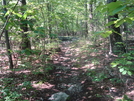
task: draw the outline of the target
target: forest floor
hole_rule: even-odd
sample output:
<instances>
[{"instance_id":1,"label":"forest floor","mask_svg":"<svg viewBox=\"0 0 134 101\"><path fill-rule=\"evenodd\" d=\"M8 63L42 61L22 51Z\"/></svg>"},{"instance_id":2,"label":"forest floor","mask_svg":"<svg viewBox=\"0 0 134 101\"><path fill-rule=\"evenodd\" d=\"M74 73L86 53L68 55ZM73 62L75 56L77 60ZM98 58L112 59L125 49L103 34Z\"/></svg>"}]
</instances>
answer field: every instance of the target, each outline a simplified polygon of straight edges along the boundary
<instances>
[{"instance_id":1,"label":"forest floor","mask_svg":"<svg viewBox=\"0 0 134 101\"><path fill-rule=\"evenodd\" d=\"M74 44L70 42L63 42L60 46L60 51L59 51L55 54L52 56L52 60L50 62L50 67L53 66L53 69L48 71L50 72L45 74L37 71L38 66L37 61L33 63L33 64L30 69L22 68L14 72L11 72L8 68L8 61L6 56L5 55L1 55L1 65L0 80L1 78L0 85L1 93L0 91L0 98L3 99L3 95L5 99L9 99L7 98L13 99L15 100L11 100L11 101L45 101L49 101L48 98L53 94L59 92L64 92L69 93L67 92L69 88L74 86L76 87L69 98L68 97L67 101L116 101L117 99L121 99L124 94L125 94L134 101L134 78L127 78L125 83L120 80L126 78L126 76L120 77L119 76L117 70L109 71L109 67L112 60L118 57L115 56L110 58L107 54L106 55L104 50L101 50L105 47L101 46L90 46L89 50L88 47L79 48L76 43ZM1 50L1 54L5 54L5 51ZM10 100L1 100L0 101L10 101ZM45 67L49 70L51 68ZM112 77L110 74L111 72L113 75ZM34 67L35 71L32 71ZM121 100L121 101L125 101L126 100ZM29 65L31 64L26 64ZM17 98L12 98L15 97Z\"/></svg>"}]
</instances>

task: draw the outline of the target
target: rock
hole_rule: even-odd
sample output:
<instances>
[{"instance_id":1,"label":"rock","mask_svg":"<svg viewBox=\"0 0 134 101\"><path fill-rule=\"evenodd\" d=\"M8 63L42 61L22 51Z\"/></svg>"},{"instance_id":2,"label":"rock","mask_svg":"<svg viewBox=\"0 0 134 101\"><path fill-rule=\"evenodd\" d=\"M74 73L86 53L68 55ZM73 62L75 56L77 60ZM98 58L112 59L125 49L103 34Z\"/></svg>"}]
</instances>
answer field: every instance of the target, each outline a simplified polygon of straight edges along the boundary
<instances>
[{"instance_id":1,"label":"rock","mask_svg":"<svg viewBox=\"0 0 134 101\"><path fill-rule=\"evenodd\" d=\"M75 85L70 85L72 86L68 88L68 91L69 95L72 95L70 96L75 95L81 92L82 91L82 87L84 87L80 84L73 84Z\"/></svg>"},{"instance_id":2,"label":"rock","mask_svg":"<svg viewBox=\"0 0 134 101\"><path fill-rule=\"evenodd\" d=\"M63 92L59 92L54 94L47 100L54 101L66 101L66 99L70 96Z\"/></svg>"}]
</instances>

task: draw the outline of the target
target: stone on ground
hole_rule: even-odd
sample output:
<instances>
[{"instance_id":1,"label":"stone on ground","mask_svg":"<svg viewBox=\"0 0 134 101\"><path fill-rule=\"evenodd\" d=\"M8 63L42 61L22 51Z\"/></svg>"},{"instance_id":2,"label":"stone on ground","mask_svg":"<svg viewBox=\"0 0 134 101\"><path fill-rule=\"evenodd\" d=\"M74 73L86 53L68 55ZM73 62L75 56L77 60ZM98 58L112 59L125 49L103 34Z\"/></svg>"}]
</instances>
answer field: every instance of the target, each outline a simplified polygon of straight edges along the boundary
<instances>
[{"instance_id":1,"label":"stone on ground","mask_svg":"<svg viewBox=\"0 0 134 101\"><path fill-rule=\"evenodd\" d=\"M54 94L48 99L51 101L66 101L66 99L70 96L63 92L59 92Z\"/></svg>"}]
</instances>

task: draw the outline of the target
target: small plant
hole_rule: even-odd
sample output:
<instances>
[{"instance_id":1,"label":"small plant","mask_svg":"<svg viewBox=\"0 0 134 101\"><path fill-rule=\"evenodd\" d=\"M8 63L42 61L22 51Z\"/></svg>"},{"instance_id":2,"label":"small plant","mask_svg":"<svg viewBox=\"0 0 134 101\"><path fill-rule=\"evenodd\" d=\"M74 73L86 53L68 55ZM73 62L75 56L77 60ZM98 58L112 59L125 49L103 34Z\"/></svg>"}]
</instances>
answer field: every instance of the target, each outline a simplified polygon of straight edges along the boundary
<instances>
[{"instance_id":1,"label":"small plant","mask_svg":"<svg viewBox=\"0 0 134 101\"><path fill-rule=\"evenodd\" d=\"M102 97L102 95L98 94L94 95L97 97Z\"/></svg>"},{"instance_id":2,"label":"small plant","mask_svg":"<svg viewBox=\"0 0 134 101\"><path fill-rule=\"evenodd\" d=\"M116 100L119 101L134 101L130 99L130 97L129 99L127 95L124 95L122 99Z\"/></svg>"},{"instance_id":3,"label":"small plant","mask_svg":"<svg viewBox=\"0 0 134 101\"><path fill-rule=\"evenodd\" d=\"M1 101L3 100L4 101L15 101L22 96L22 95L15 91L16 92L13 92L9 89L4 89L0 92L2 92L1 96L3 97L2 100L0 100Z\"/></svg>"},{"instance_id":4,"label":"small plant","mask_svg":"<svg viewBox=\"0 0 134 101\"><path fill-rule=\"evenodd\" d=\"M133 69L134 61L133 63L134 57L134 53L126 53L124 54L117 59L112 62L111 65L113 67L117 67L119 69L119 73L120 72L124 75L129 74L127 75L131 75L130 76L134 74L134 67Z\"/></svg>"},{"instance_id":5,"label":"small plant","mask_svg":"<svg viewBox=\"0 0 134 101\"><path fill-rule=\"evenodd\" d=\"M122 80L118 78L111 78L110 81L115 84L123 83L122 82Z\"/></svg>"},{"instance_id":6,"label":"small plant","mask_svg":"<svg viewBox=\"0 0 134 101\"><path fill-rule=\"evenodd\" d=\"M108 77L107 76L104 72L103 74L103 72L97 73L97 71L90 69L89 68L87 75L91 77L93 81L99 82Z\"/></svg>"},{"instance_id":7,"label":"small plant","mask_svg":"<svg viewBox=\"0 0 134 101\"><path fill-rule=\"evenodd\" d=\"M47 73L55 68L53 68L54 66L53 65L48 63L48 65L47 63L45 69L44 67L44 72L48 72Z\"/></svg>"},{"instance_id":8,"label":"small plant","mask_svg":"<svg viewBox=\"0 0 134 101\"><path fill-rule=\"evenodd\" d=\"M0 80L1 82L2 80L2 82L5 86L13 82L14 79L12 78L4 78Z\"/></svg>"},{"instance_id":9,"label":"small plant","mask_svg":"<svg viewBox=\"0 0 134 101\"><path fill-rule=\"evenodd\" d=\"M93 61L92 59L92 63L95 65L101 64L99 62L99 60L95 59Z\"/></svg>"},{"instance_id":10,"label":"small plant","mask_svg":"<svg viewBox=\"0 0 134 101\"><path fill-rule=\"evenodd\" d=\"M24 82L23 82L21 86L22 88L26 88L27 89L32 88L32 85L30 81L26 81Z\"/></svg>"},{"instance_id":11,"label":"small plant","mask_svg":"<svg viewBox=\"0 0 134 101\"><path fill-rule=\"evenodd\" d=\"M4 84L0 86L0 92L1 90L0 94L1 100L0 101L16 101L23 95L18 93L19 92L14 91L15 87L16 86L12 84L14 79L12 78L3 78L5 79L1 79L1 83Z\"/></svg>"},{"instance_id":12,"label":"small plant","mask_svg":"<svg viewBox=\"0 0 134 101\"><path fill-rule=\"evenodd\" d=\"M41 71L37 70L32 72L34 75L38 75L43 74Z\"/></svg>"}]
</instances>

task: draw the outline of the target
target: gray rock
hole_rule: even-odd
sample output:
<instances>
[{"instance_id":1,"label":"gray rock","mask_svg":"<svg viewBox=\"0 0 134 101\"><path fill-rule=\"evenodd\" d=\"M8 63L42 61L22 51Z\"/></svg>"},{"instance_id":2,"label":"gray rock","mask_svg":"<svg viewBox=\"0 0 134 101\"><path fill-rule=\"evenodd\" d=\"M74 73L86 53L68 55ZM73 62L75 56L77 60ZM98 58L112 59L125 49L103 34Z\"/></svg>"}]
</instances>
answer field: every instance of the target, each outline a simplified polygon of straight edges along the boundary
<instances>
[{"instance_id":1,"label":"gray rock","mask_svg":"<svg viewBox=\"0 0 134 101\"><path fill-rule=\"evenodd\" d=\"M47 100L54 101L66 101L66 99L70 96L63 92L59 92L54 94Z\"/></svg>"},{"instance_id":2,"label":"gray rock","mask_svg":"<svg viewBox=\"0 0 134 101\"><path fill-rule=\"evenodd\" d=\"M74 95L80 93L82 90L83 85L79 84L73 84L75 85L71 85L68 89L69 96L70 95Z\"/></svg>"}]
</instances>

